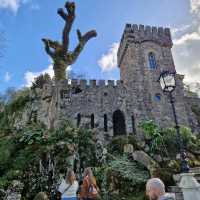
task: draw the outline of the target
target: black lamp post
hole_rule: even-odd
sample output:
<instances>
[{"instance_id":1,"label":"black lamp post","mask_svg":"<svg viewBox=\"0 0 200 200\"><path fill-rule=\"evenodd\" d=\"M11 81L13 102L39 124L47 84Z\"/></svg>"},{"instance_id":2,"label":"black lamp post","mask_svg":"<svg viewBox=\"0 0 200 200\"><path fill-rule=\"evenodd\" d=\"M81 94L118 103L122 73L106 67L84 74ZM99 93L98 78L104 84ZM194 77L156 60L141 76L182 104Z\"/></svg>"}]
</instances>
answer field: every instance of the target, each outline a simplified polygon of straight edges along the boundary
<instances>
[{"instance_id":1,"label":"black lamp post","mask_svg":"<svg viewBox=\"0 0 200 200\"><path fill-rule=\"evenodd\" d=\"M175 100L172 94L176 87L176 78L175 80L176 73L168 71L165 71L160 74L159 80L158 80L164 93L169 95L170 101L172 107L173 115L174 115L175 127L177 134L177 142L179 146L180 151L181 163L181 167L180 165L181 171L181 173L185 173L189 172L189 167L186 154L184 149L183 142L180 132L180 126L179 126L177 117L175 107Z\"/></svg>"}]
</instances>

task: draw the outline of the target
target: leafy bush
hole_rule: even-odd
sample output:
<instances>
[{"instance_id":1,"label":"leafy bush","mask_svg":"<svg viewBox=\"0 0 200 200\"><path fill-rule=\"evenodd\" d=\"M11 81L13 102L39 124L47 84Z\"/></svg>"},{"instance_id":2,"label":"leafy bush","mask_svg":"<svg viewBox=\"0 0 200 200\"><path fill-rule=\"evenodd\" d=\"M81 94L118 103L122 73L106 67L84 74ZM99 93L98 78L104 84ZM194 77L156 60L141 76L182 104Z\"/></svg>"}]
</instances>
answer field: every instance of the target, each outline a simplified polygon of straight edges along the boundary
<instances>
[{"instance_id":1,"label":"leafy bush","mask_svg":"<svg viewBox=\"0 0 200 200\"><path fill-rule=\"evenodd\" d=\"M29 144L27 145L38 144L42 144L47 138L45 136L45 132L46 132L45 128L40 125L39 127L37 126L35 127L31 125L31 126L26 127L22 134L21 138L19 140L20 143Z\"/></svg>"},{"instance_id":2,"label":"leafy bush","mask_svg":"<svg viewBox=\"0 0 200 200\"><path fill-rule=\"evenodd\" d=\"M4 102L4 106L2 112L0 112L0 135L6 135L13 132L14 128L12 125L14 121L14 119L23 109L30 100L29 95L29 90L27 87L16 92L16 91L11 93L13 94L9 96L8 100L5 100Z\"/></svg>"},{"instance_id":3,"label":"leafy bush","mask_svg":"<svg viewBox=\"0 0 200 200\"><path fill-rule=\"evenodd\" d=\"M10 165L12 163L12 159L16 149L15 143L13 138L9 136L4 137L0 138L0 176L2 176L6 170Z\"/></svg>"},{"instance_id":4,"label":"leafy bush","mask_svg":"<svg viewBox=\"0 0 200 200\"><path fill-rule=\"evenodd\" d=\"M97 182L100 184L102 193L101 198L103 200L120 199L131 200L140 199L144 199L144 193L143 191L143 196L140 192L145 190L145 184L147 180L149 177L149 173L141 166L137 163L132 161L130 161L125 157L117 156L119 157L111 157L114 159L109 160L107 164L103 167L101 167L95 168L95 175L97 179ZM115 194L116 191L118 191L118 195Z\"/></svg>"},{"instance_id":5,"label":"leafy bush","mask_svg":"<svg viewBox=\"0 0 200 200\"><path fill-rule=\"evenodd\" d=\"M142 186L144 185L149 177L149 173L141 166L138 163L129 161L127 158L123 157L119 158L108 163L109 168L111 175L116 174L122 179L124 179L131 184L131 186L138 186L136 187ZM119 184L121 184L120 182ZM130 187L130 185L128 186ZM122 186L123 188L123 185Z\"/></svg>"},{"instance_id":6,"label":"leafy bush","mask_svg":"<svg viewBox=\"0 0 200 200\"><path fill-rule=\"evenodd\" d=\"M47 83L51 81L51 76L50 78L49 74L45 73L46 74L42 74L35 78L33 83L32 84L31 88L33 89L38 88L42 89L45 83Z\"/></svg>"},{"instance_id":7,"label":"leafy bush","mask_svg":"<svg viewBox=\"0 0 200 200\"><path fill-rule=\"evenodd\" d=\"M147 141L147 144L149 141L150 146L151 154L160 153L166 156L170 156L174 158L176 154L180 152L179 147L177 140L177 133L175 128L164 128L162 129L157 126L153 121L149 121L145 122L141 122L140 126L144 132L145 137ZM190 151L190 147L192 147L198 149L200 148L200 140L192 133L190 128L186 127L181 127L180 130L181 138L183 142L184 147Z\"/></svg>"},{"instance_id":8,"label":"leafy bush","mask_svg":"<svg viewBox=\"0 0 200 200\"><path fill-rule=\"evenodd\" d=\"M161 130L151 119L150 121L142 122L139 126L144 132L145 137L148 142L150 146L150 151L153 155L154 154L158 152L159 152L163 155L168 155L166 146L164 141L164 137Z\"/></svg>"},{"instance_id":9,"label":"leafy bush","mask_svg":"<svg viewBox=\"0 0 200 200\"><path fill-rule=\"evenodd\" d=\"M19 112L22 108L23 109L26 104L26 103L30 101L29 93L29 89L28 88L24 88L24 89L17 91L13 98L14 99L11 99L9 103L6 105L6 109L7 109L9 114L11 114L15 112Z\"/></svg>"}]
</instances>

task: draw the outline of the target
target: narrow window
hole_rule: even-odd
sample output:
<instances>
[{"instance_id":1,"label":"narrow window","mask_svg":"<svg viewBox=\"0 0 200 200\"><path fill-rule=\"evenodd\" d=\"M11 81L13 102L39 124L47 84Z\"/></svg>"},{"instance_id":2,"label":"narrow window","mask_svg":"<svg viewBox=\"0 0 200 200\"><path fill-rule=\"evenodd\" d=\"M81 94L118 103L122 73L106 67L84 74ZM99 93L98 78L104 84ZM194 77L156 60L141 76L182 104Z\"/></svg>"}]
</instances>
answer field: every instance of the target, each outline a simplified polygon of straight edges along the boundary
<instances>
[{"instance_id":1,"label":"narrow window","mask_svg":"<svg viewBox=\"0 0 200 200\"><path fill-rule=\"evenodd\" d=\"M135 119L133 115L131 116L132 120L132 128L133 134L136 134L135 121Z\"/></svg>"},{"instance_id":2,"label":"narrow window","mask_svg":"<svg viewBox=\"0 0 200 200\"><path fill-rule=\"evenodd\" d=\"M34 111L33 114L33 119L34 123L37 123L37 111Z\"/></svg>"},{"instance_id":3,"label":"narrow window","mask_svg":"<svg viewBox=\"0 0 200 200\"><path fill-rule=\"evenodd\" d=\"M157 95L156 93L154 98L156 102L160 102L161 100L161 94L157 93Z\"/></svg>"},{"instance_id":4,"label":"narrow window","mask_svg":"<svg viewBox=\"0 0 200 200\"><path fill-rule=\"evenodd\" d=\"M104 131L107 132L108 131L107 122L107 116L108 115L104 114Z\"/></svg>"},{"instance_id":5,"label":"narrow window","mask_svg":"<svg viewBox=\"0 0 200 200\"><path fill-rule=\"evenodd\" d=\"M81 122L81 116L80 112L77 116L77 127L79 127Z\"/></svg>"},{"instance_id":6,"label":"narrow window","mask_svg":"<svg viewBox=\"0 0 200 200\"><path fill-rule=\"evenodd\" d=\"M154 68L155 70L157 66L155 54L152 52L150 52L148 56L149 61L149 65L150 69L154 70Z\"/></svg>"},{"instance_id":7,"label":"narrow window","mask_svg":"<svg viewBox=\"0 0 200 200\"><path fill-rule=\"evenodd\" d=\"M92 114L91 117L91 128L93 129L95 127L94 118L94 114Z\"/></svg>"}]
</instances>

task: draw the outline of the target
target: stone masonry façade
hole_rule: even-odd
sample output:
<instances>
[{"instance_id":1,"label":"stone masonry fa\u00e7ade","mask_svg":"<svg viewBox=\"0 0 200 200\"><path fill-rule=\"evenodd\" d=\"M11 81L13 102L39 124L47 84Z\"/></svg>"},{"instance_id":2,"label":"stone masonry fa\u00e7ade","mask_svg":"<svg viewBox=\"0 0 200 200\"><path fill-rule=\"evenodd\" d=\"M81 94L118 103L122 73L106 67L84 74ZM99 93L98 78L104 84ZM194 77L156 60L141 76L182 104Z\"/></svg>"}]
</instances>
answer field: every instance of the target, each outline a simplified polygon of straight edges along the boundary
<instances>
[{"instance_id":1,"label":"stone masonry fa\u00e7ade","mask_svg":"<svg viewBox=\"0 0 200 200\"><path fill-rule=\"evenodd\" d=\"M158 82L157 81L160 74L163 70L175 71L175 67L171 50L173 45L169 28L164 28L148 27L127 24L121 40L118 52L118 64L120 71L120 80L116 81L108 81L107 83L103 80L98 81L94 80L87 81L85 80L73 80L69 84L70 80L60 81L55 86L52 82L44 85L43 89L36 89L31 92L32 102L23 114L20 124L29 120L37 120L42 122L50 128L57 126L63 120L69 120L76 126L82 126L97 129L101 139L106 139L115 135L124 134L135 134L140 135L140 131L137 125L143 120L152 119L162 127L168 127L173 126L173 118L171 106L168 97L164 95ZM184 76L177 74L176 77L177 86L174 95L176 102L175 104L179 122L182 125L191 127L194 132L198 132L199 128L197 120L191 110L190 100L184 94L184 87L183 82ZM148 56L150 52L154 52L157 66L156 69L150 70ZM198 98L196 102L200 107L200 101ZM154 98L159 95L159 99Z\"/></svg>"}]
</instances>

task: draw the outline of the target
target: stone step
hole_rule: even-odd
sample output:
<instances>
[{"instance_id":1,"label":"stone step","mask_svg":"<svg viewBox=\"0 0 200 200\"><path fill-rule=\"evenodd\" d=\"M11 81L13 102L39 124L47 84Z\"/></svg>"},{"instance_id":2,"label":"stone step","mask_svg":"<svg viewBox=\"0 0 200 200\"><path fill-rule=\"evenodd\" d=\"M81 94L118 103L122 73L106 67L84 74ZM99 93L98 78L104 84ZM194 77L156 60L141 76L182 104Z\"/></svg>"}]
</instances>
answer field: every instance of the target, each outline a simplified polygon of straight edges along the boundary
<instances>
[{"instance_id":1,"label":"stone step","mask_svg":"<svg viewBox=\"0 0 200 200\"><path fill-rule=\"evenodd\" d=\"M169 192L171 193L175 193L176 199L177 200L184 200L183 194L181 188L177 186L170 186L168 189ZM190 173L193 173L196 180L200 183L200 167L195 167L197 168L192 168L190 169ZM177 174L173 176L175 181L176 181L177 185L180 181L180 174Z\"/></svg>"},{"instance_id":2,"label":"stone step","mask_svg":"<svg viewBox=\"0 0 200 200\"><path fill-rule=\"evenodd\" d=\"M194 174L195 179L200 183L200 167L195 167L197 168L191 168L189 172ZM174 173L173 178L177 185L179 184L181 178L180 174L175 174Z\"/></svg>"},{"instance_id":3,"label":"stone step","mask_svg":"<svg viewBox=\"0 0 200 200\"><path fill-rule=\"evenodd\" d=\"M190 171L190 173L200 174L200 167L194 167L196 168L191 168Z\"/></svg>"},{"instance_id":4,"label":"stone step","mask_svg":"<svg viewBox=\"0 0 200 200\"><path fill-rule=\"evenodd\" d=\"M193 173L196 180L200 183L200 167L195 167L197 168L192 168L190 169L190 173Z\"/></svg>"}]
</instances>

